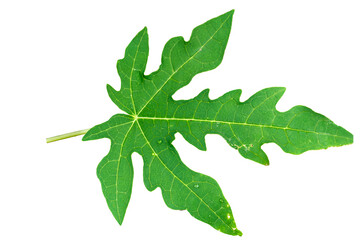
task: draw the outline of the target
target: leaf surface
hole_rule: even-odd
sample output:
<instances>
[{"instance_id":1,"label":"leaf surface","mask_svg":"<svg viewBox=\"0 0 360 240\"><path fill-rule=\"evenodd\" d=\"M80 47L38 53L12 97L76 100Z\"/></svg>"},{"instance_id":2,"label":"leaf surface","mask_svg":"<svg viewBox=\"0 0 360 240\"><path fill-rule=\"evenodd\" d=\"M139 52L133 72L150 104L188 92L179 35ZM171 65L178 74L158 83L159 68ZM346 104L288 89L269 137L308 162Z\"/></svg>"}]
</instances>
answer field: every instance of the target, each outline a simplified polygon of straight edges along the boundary
<instances>
[{"instance_id":1,"label":"leaf surface","mask_svg":"<svg viewBox=\"0 0 360 240\"><path fill-rule=\"evenodd\" d=\"M91 140L109 137L111 144L110 151L99 164L97 171L108 206L118 222L122 224L131 193L133 177L131 154L135 152L139 153L144 161L143 177L146 188L151 191L160 187L166 205L171 209L186 210L194 217L225 233L232 235L242 235L236 226L230 206L216 181L210 177L193 171L184 165L172 143L176 132L181 133L188 142L202 150L206 150L205 134L219 134L244 157L265 165L269 164L268 156L260 149L263 144L273 142L279 145L285 152L299 154L308 150L322 149L332 146L339 146L352 143L352 134L341 127L336 125L326 117L303 106L297 106L285 112L278 112L275 107L285 90L284 88L269 88L261 90L244 102L240 102L241 90L235 90L227 93L217 99L212 100L208 98L209 90L205 90L193 99L176 101L171 98L175 92L189 83L196 74L216 68L221 63L230 33L233 10L194 28L189 41L185 41L182 37L176 37L169 40L164 47L161 64L158 70L147 76L144 75L149 50L147 29L145 28L136 35L126 49L124 58L118 61L117 68L121 81L121 89L118 91L107 85L108 93L113 102L122 110L128 114L118 114L112 117L106 122L94 127L87 132L82 140Z\"/></svg>"}]
</instances>

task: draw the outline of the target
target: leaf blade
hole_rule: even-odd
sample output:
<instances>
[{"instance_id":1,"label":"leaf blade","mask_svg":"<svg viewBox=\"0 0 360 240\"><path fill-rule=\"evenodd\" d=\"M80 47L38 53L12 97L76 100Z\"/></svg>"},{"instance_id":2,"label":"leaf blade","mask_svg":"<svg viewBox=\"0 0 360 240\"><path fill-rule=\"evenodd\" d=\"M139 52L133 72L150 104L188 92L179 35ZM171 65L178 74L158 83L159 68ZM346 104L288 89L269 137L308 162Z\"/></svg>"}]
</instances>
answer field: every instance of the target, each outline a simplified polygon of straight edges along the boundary
<instances>
[{"instance_id":1,"label":"leaf blade","mask_svg":"<svg viewBox=\"0 0 360 240\"><path fill-rule=\"evenodd\" d=\"M145 27L135 36L126 48L125 55L123 59L118 60L117 65L117 70L121 80L121 87L120 91L117 91L109 85L107 86L107 90L110 97L113 102L122 110L132 115L136 115L137 113L136 105L137 97L134 93L136 87L140 85L143 80L143 75L146 67L149 49L148 44L148 37L147 28Z\"/></svg>"},{"instance_id":2,"label":"leaf blade","mask_svg":"<svg viewBox=\"0 0 360 240\"><path fill-rule=\"evenodd\" d=\"M201 221L207 223L219 231L232 235L242 235L241 231L237 230L231 209L222 192L219 186L215 180L203 174L195 172L191 170L183 164L174 147L167 141L152 139L155 131L161 136L165 134L159 134L159 128L152 129L148 126L148 122L144 121L137 121L138 128L145 142L140 153L144 160L144 184L150 192L160 186L164 201L168 207L177 210L186 210L194 217Z\"/></svg>"},{"instance_id":3,"label":"leaf blade","mask_svg":"<svg viewBox=\"0 0 360 240\"><path fill-rule=\"evenodd\" d=\"M194 29L188 43L181 37L172 38L165 46L162 56L162 62L159 70L146 77L149 81L145 81L143 89L150 91L148 99L142 103L138 116L149 115L146 111L147 108L151 110L154 106L150 105L154 102L162 102L182 87L188 84L195 75L202 72L212 70L221 63L230 33L232 18L234 12L233 10L208 21Z\"/></svg>"},{"instance_id":4,"label":"leaf blade","mask_svg":"<svg viewBox=\"0 0 360 240\"><path fill-rule=\"evenodd\" d=\"M106 122L98 125L89 130L87 134L83 138L84 141L104 138L109 138L111 141L111 145L109 153L107 154L99 164L97 168L97 175L101 184L103 193L107 202L108 206L116 220L121 225L124 219L125 213L131 197L133 178L133 166L131 160L131 151L129 151L128 140L131 136L133 129L134 121L127 116L118 114L114 116ZM122 144L116 144L118 140Z\"/></svg>"},{"instance_id":5,"label":"leaf blade","mask_svg":"<svg viewBox=\"0 0 360 240\"><path fill-rule=\"evenodd\" d=\"M354 141L352 134L341 127L336 125L330 120L324 116L313 111L309 108L302 106L297 106L285 112L281 112L277 111L275 106L285 91L285 88L268 88L260 91L244 102L239 101L241 90L235 90L225 94L219 98L211 101L208 96L208 90L205 90L193 99L189 100L173 101L167 107L167 112L157 112L155 117L138 117L144 119L155 121L170 121L170 131L181 133L188 142L200 149L204 150L205 142L204 138L206 134L219 134L234 148L238 150L241 155L247 158L265 165L269 164L268 158L261 148L264 143L274 142L282 148L285 152L295 154L300 154L306 151L350 144Z\"/></svg>"}]
</instances>

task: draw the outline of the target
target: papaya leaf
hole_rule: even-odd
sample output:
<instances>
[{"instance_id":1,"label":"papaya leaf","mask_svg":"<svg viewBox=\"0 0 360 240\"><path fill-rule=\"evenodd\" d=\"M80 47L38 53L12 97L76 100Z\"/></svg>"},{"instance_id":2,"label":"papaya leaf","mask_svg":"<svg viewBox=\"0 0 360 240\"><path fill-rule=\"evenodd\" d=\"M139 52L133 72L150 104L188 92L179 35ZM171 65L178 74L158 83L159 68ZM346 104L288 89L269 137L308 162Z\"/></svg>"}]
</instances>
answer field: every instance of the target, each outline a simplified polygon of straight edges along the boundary
<instances>
[{"instance_id":1,"label":"papaya leaf","mask_svg":"<svg viewBox=\"0 0 360 240\"><path fill-rule=\"evenodd\" d=\"M219 134L244 157L265 165L269 164L268 156L260 149L263 144L273 142L280 146L286 153L299 154L309 150L324 149L333 146L339 146L352 143L353 135L324 116L304 106L296 106L285 112L276 111L276 105L286 89L280 87L263 89L244 102L239 101L241 90L233 90L214 100L208 99L209 89L204 90L193 99L174 101L172 95L178 90L188 84L196 74L214 69L221 63L230 33L233 11L230 11L195 28L187 42L181 37L172 38L166 44L163 51L161 64L158 70L147 76L144 75L149 50L147 28L143 29L135 36L126 49L124 58L118 61L117 68L121 81L121 89L118 91L107 85L108 93L113 102L125 113L112 116L109 120L90 129L83 138L84 141L109 137L111 144L110 151L99 164L97 171L107 203L115 219L122 224L132 191L133 171L131 153L138 152L144 160L143 174L145 187L150 191L160 187L164 201L169 208L179 210L186 210L194 217L227 234L242 236L242 232L237 229L231 209L217 182L210 177L193 171L184 165L172 143L177 131L191 144L202 150L206 150L205 134Z\"/></svg>"}]
</instances>

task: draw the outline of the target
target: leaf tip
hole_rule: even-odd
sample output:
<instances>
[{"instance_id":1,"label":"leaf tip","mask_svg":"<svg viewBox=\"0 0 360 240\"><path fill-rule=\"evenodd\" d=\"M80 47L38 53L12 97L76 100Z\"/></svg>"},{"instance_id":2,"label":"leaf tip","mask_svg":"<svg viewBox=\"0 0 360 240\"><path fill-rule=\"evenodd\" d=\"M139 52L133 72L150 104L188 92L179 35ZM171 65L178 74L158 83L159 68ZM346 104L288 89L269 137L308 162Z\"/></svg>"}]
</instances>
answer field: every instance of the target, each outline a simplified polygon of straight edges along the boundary
<instances>
[{"instance_id":1,"label":"leaf tip","mask_svg":"<svg viewBox=\"0 0 360 240\"><path fill-rule=\"evenodd\" d=\"M195 99L202 100L209 100L209 95L210 89L208 88L206 89L205 89L196 96Z\"/></svg>"},{"instance_id":2,"label":"leaf tip","mask_svg":"<svg viewBox=\"0 0 360 240\"><path fill-rule=\"evenodd\" d=\"M120 214L119 212L116 211L118 210L110 209L112 213L113 216L119 225L121 226L123 222L125 216L124 214ZM110 208L110 205L109 206Z\"/></svg>"},{"instance_id":3,"label":"leaf tip","mask_svg":"<svg viewBox=\"0 0 360 240\"><path fill-rule=\"evenodd\" d=\"M147 32L147 27L146 26L139 32L146 34Z\"/></svg>"},{"instance_id":4,"label":"leaf tip","mask_svg":"<svg viewBox=\"0 0 360 240\"><path fill-rule=\"evenodd\" d=\"M109 92L112 92L113 93L117 91L109 84L106 84L106 88L109 94Z\"/></svg>"},{"instance_id":5,"label":"leaf tip","mask_svg":"<svg viewBox=\"0 0 360 240\"><path fill-rule=\"evenodd\" d=\"M286 87L272 87L272 89L276 90L279 95L280 93L281 97L285 92L286 91Z\"/></svg>"},{"instance_id":6,"label":"leaf tip","mask_svg":"<svg viewBox=\"0 0 360 240\"><path fill-rule=\"evenodd\" d=\"M236 235L241 237L243 234L240 230L236 228L235 230L234 230Z\"/></svg>"},{"instance_id":7,"label":"leaf tip","mask_svg":"<svg viewBox=\"0 0 360 240\"><path fill-rule=\"evenodd\" d=\"M235 10L236 9L233 9L227 12L220 16L222 16L228 18L229 21L232 22L233 17Z\"/></svg>"},{"instance_id":8,"label":"leaf tip","mask_svg":"<svg viewBox=\"0 0 360 240\"><path fill-rule=\"evenodd\" d=\"M263 165L268 166L269 164L269 160L267 156L263 150L261 149L261 145L257 145L252 144L248 145L243 145L238 148L238 152L244 157L248 159L252 160Z\"/></svg>"},{"instance_id":9,"label":"leaf tip","mask_svg":"<svg viewBox=\"0 0 360 240\"><path fill-rule=\"evenodd\" d=\"M123 217L119 217L119 219L117 219L117 221L119 224L121 226L123 222L124 218Z\"/></svg>"},{"instance_id":10,"label":"leaf tip","mask_svg":"<svg viewBox=\"0 0 360 240\"><path fill-rule=\"evenodd\" d=\"M89 137L85 135L82 137L82 141L88 141L89 139Z\"/></svg>"},{"instance_id":11,"label":"leaf tip","mask_svg":"<svg viewBox=\"0 0 360 240\"><path fill-rule=\"evenodd\" d=\"M84 136L82 137L82 141L86 141L93 140L92 136L93 138L93 132L91 128L90 130L86 132Z\"/></svg>"},{"instance_id":12,"label":"leaf tip","mask_svg":"<svg viewBox=\"0 0 360 240\"><path fill-rule=\"evenodd\" d=\"M341 146L353 144L354 140L354 135L345 129L341 127L339 127L337 131L339 132L339 136L335 139L337 139L335 147L339 147Z\"/></svg>"}]
</instances>

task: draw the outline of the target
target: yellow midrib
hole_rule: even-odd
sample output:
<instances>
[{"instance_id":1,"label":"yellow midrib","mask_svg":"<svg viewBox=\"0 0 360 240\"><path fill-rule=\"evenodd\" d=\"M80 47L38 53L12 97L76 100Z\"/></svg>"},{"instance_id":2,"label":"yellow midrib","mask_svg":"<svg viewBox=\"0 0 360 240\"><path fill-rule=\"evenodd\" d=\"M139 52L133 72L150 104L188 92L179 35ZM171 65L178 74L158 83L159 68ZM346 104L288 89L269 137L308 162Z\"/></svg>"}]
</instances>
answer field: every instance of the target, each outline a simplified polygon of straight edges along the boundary
<instances>
[{"instance_id":1,"label":"yellow midrib","mask_svg":"<svg viewBox=\"0 0 360 240\"><path fill-rule=\"evenodd\" d=\"M122 154L122 152L125 141L127 138L133 126L135 121L133 121L126 134L125 135L123 140L121 146L119 154L117 168L116 174L115 187L116 191L115 202L116 200L117 213L119 217L119 221L121 221L121 219L119 207L118 194L121 191L118 191L118 181L120 165Z\"/></svg>"},{"instance_id":2,"label":"yellow midrib","mask_svg":"<svg viewBox=\"0 0 360 240\"><path fill-rule=\"evenodd\" d=\"M308 130L298 129L287 127L274 126L272 125L257 124L237 122L224 121L218 120L199 119L193 118L169 118L163 117L165 118L157 117L138 117L138 119L156 120L173 121L187 121L202 122L213 123L218 124L216 123L223 124L249 126L255 127L268 128L276 129L293 131L300 132L310 133L322 135L344 138L348 139L348 137L347 137L336 135L331 134L312 131Z\"/></svg>"}]
</instances>

